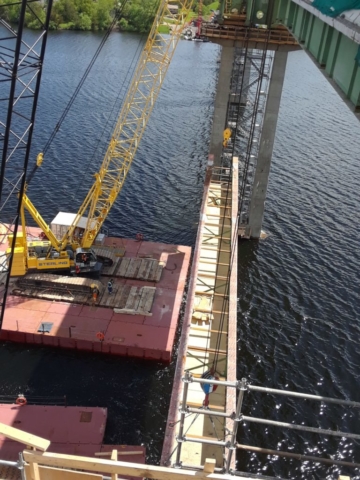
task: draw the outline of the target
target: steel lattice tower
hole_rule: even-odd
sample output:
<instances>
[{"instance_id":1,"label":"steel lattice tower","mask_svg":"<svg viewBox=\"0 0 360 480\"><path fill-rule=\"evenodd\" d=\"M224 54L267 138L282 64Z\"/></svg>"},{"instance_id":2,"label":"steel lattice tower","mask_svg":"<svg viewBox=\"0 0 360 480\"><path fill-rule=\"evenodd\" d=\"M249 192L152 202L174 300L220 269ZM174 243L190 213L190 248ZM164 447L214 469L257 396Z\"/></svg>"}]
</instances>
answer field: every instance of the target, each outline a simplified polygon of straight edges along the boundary
<instances>
[{"instance_id":1,"label":"steel lattice tower","mask_svg":"<svg viewBox=\"0 0 360 480\"><path fill-rule=\"evenodd\" d=\"M2 325L9 286L14 244L10 253L6 255L7 235L12 232L16 235L20 218L21 198L25 188L25 181L30 153L32 136L38 99L52 4L53 0L48 0L44 2L36 0L24 0L0 6L0 156L1 160L0 173L0 243L1 247L0 256L0 329ZM7 8L10 4L13 9L18 9L18 19L15 28L8 23ZM28 36L25 27L25 21L31 19L33 29L36 23L39 29L34 40L34 32Z\"/></svg>"}]
</instances>

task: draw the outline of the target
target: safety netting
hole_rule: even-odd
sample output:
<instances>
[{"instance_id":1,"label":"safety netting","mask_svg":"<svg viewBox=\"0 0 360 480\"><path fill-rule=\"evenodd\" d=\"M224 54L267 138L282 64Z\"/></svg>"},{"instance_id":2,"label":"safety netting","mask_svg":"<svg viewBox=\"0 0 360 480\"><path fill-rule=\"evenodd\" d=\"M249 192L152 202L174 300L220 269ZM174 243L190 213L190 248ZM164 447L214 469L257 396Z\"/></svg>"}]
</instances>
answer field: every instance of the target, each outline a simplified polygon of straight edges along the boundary
<instances>
[{"instance_id":1,"label":"safety netting","mask_svg":"<svg viewBox=\"0 0 360 480\"><path fill-rule=\"evenodd\" d=\"M332 17L336 17L346 10L360 9L360 0L315 0L311 5L318 9L322 13L328 16Z\"/></svg>"}]
</instances>

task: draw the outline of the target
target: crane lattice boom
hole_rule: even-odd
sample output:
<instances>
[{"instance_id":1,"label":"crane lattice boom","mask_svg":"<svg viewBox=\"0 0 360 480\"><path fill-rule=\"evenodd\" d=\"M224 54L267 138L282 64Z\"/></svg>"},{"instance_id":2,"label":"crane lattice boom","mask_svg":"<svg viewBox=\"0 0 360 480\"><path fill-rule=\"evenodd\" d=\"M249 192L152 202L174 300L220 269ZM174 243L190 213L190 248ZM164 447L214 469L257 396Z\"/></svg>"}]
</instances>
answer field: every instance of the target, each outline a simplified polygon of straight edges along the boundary
<instances>
[{"instance_id":1,"label":"crane lattice boom","mask_svg":"<svg viewBox=\"0 0 360 480\"><path fill-rule=\"evenodd\" d=\"M72 237L75 229L81 217L88 216L88 223L81 244L82 248L89 248L93 243L122 187L138 147L158 95L177 44L181 35L183 19L187 17L194 0L182 0L177 2L179 14L175 17L169 9L170 5L167 0L161 0L153 25L132 80L109 145L99 171L95 176L95 182L86 197L67 233L62 240L60 248L64 248ZM163 24L166 16L170 16L173 22L170 34L158 34L158 27Z\"/></svg>"}]
</instances>

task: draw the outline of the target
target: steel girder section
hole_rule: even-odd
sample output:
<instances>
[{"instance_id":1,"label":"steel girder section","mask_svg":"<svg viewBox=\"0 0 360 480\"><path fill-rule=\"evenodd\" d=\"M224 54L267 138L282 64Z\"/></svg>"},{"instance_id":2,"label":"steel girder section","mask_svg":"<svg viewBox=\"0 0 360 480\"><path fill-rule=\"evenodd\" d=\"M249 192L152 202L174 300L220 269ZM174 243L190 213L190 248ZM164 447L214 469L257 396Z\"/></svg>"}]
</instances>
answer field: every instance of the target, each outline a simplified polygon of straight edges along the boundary
<instances>
[{"instance_id":1,"label":"steel girder section","mask_svg":"<svg viewBox=\"0 0 360 480\"><path fill-rule=\"evenodd\" d=\"M16 29L9 25L4 19L0 19L0 154L1 158L0 175L0 243L5 248L8 234L12 232L16 237L20 217L21 199L25 189L25 179L28 165L43 63L44 58L52 4L52 0L43 3L36 0L23 0L19 2L11 2L12 6L19 9L18 25ZM10 254L0 251L0 328L3 320L15 244L14 240ZM25 16L37 22L40 30L34 41L34 34L28 36L24 30ZM41 9L34 9L35 4L41 5ZM6 8L6 3L1 6Z\"/></svg>"},{"instance_id":2,"label":"steel girder section","mask_svg":"<svg viewBox=\"0 0 360 480\"><path fill-rule=\"evenodd\" d=\"M360 46L360 26L355 23L350 15L347 19L342 15L335 18L328 17L312 6L310 2L302 0L277 0L274 21L286 25L292 33L295 38L301 42L304 49L336 91L360 120L360 65L356 59Z\"/></svg>"}]
</instances>

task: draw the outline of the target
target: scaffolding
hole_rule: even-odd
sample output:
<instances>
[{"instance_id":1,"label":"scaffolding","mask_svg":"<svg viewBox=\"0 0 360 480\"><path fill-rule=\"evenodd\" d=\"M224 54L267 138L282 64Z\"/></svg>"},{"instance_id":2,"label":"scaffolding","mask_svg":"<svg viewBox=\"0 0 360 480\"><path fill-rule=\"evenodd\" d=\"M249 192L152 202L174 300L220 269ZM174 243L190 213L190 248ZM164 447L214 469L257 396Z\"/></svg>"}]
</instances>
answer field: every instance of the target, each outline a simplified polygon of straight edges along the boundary
<instances>
[{"instance_id":1,"label":"scaffolding","mask_svg":"<svg viewBox=\"0 0 360 480\"><path fill-rule=\"evenodd\" d=\"M282 457L288 457L303 461L309 461L354 468L360 468L360 463L337 460L330 458L318 457L242 444L238 442L238 426L246 422L272 426L325 435L348 438L356 440L360 440L360 434L296 424L292 423L276 421L270 419L244 415L243 410L244 396L249 392L256 392L308 400L324 403L328 403L355 408L360 408L360 402L339 399L323 396L252 385L244 378L235 382L197 378L187 370L183 378L184 386L182 400L179 410L180 414L178 433L176 438L178 442L174 467L181 468L203 469L203 465L187 465L182 463L181 458L182 447L184 443L189 442L218 447L223 452L224 468L218 470L226 474L239 475L244 474L231 468L233 457L237 450L244 450ZM189 387L192 383L203 385L210 385L236 389L237 393L236 411L231 412L219 411L206 408L193 408L187 404ZM222 439L214 439L195 437L191 432L191 428L185 429L185 419L194 414L196 419L199 415L209 416L216 418L229 418L233 424L231 430L225 431Z\"/></svg>"}]
</instances>

